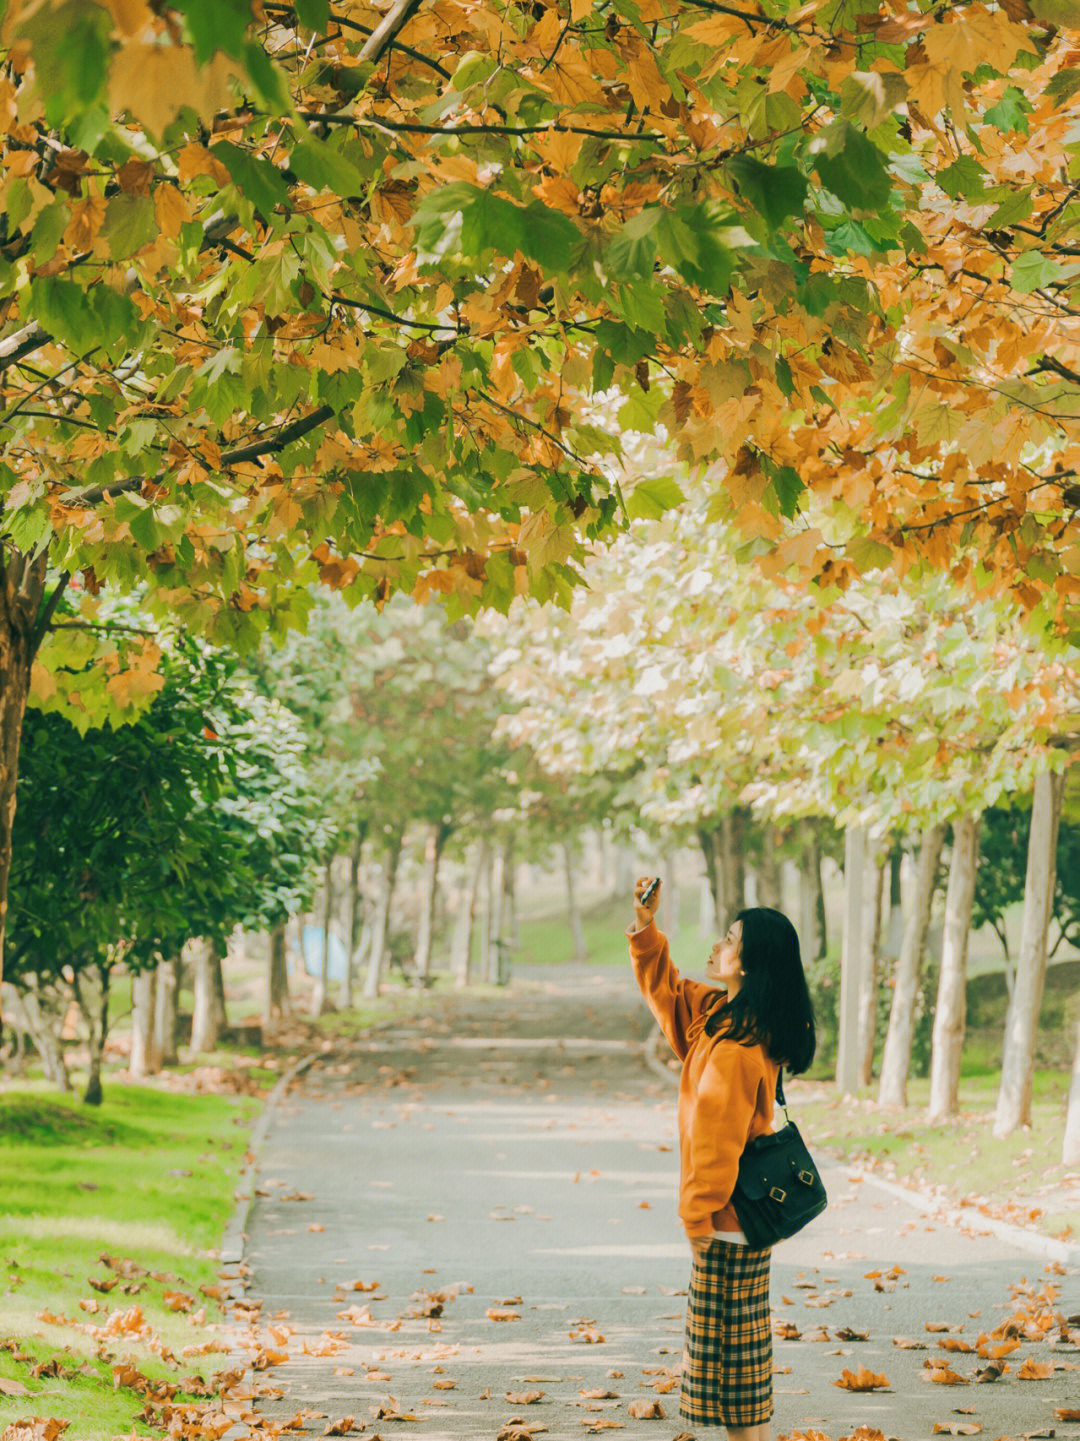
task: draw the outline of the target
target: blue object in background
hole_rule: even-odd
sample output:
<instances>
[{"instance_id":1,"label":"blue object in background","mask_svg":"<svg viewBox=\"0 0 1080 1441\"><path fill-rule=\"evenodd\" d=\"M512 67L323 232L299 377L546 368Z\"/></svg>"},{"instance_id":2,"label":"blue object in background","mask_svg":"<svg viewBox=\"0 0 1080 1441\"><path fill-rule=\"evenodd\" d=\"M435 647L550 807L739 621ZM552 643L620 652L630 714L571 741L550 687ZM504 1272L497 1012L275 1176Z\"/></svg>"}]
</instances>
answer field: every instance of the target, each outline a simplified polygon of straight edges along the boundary
<instances>
[{"instance_id":1,"label":"blue object in background","mask_svg":"<svg viewBox=\"0 0 1080 1441\"><path fill-rule=\"evenodd\" d=\"M324 932L320 926L304 926L301 940L305 973L310 976L318 977L321 972ZM331 932L329 939L329 958L328 975L331 980L343 981L346 975L347 953L341 941Z\"/></svg>"}]
</instances>

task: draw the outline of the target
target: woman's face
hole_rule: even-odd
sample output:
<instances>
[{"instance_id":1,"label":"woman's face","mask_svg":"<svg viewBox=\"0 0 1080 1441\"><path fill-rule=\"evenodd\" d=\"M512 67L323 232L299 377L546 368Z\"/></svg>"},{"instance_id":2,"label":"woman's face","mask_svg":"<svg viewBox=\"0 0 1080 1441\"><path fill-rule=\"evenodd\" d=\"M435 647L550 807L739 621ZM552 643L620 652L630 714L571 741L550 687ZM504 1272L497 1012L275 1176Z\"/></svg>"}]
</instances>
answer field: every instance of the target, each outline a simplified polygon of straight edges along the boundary
<instances>
[{"instance_id":1,"label":"woman's face","mask_svg":"<svg viewBox=\"0 0 1080 1441\"><path fill-rule=\"evenodd\" d=\"M737 989L742 974L741 955L741 944L742 922L737 919L731 926L724 937L715 943L708 959L706 973L708 979L725 983L732 989Z\"/></svg>"}]
</instances>

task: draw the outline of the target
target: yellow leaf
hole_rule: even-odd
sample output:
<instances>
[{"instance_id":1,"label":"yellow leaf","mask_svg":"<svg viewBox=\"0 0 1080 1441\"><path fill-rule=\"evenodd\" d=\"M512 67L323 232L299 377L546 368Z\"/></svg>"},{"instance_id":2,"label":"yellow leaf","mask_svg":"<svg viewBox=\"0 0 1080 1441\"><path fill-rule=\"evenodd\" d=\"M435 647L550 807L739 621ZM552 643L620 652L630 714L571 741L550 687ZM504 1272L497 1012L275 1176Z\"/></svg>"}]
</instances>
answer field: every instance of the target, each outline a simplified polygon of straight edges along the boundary
<instances>
[{"instance_id":1,"label":"yellow leaf","mask_svg":"<svg viewBox=\"0 0 1080 1441\"><path fill-rule=\"evenodd\" d=\"M72 217L64 232L63 239L65 244L75 251L84 251L90 249L104 221L107 203L103 196L91 195L85 199L77 202L72 207Z\"/></svg>"},{"instance_id":2,"label":"yellow leaf","mask_svg":"<svg viewBox=\"0 0 1080 1441\"><path fill-rule=\"evenodd\" d=\"M571 18L575 22L586 19L592 14L594 7L593 0L570 0Z\"/></svg>"},{"instance_id":3,"label":"yellow leaf","mask_svg":"<svg viewBox=\"0 0 1080 1441\"><path fill-rule=\"evenodd\" d=\"M234 63L220 52L201 68L196 63L193 50L189 46L131 43L121 49L112 62L109 80L109 100L114 111L129 112L157 137L185 106L190 106L202 119L210 121L216 111L231 104L231 77L237 73Z\"/></svg>"},{"instance_id":4,"label":"yellow leaf","mask_svg":"<svg viewBox=\"0 0 1080 1441\"><path fill-rule=\"evenodd\" d=\"M30 679L30 695L38 704L49 699L57 693L57 682L52 673L39 661L35 660L32 665Z\"/></svg>"},{"instance_id":5,"label":"yellow leaf","mask_svg":"<svg viewBox=\"0 0 1080 1441\"><path fill-rule=\"evenodd\" d=\"M908 99L931 120L948 106L956 116L963 116L965 103L961 68L947 61L936 63L920 63L909 66L905 71L905 77L908 83Z\"/></svg>"},{"instance_id":6,"label":"yellow leaf","mask_svg":"<svg viewBox=\"0 0 1080 1441\"><path fill-rule=\"evenodd\" d=\"M104 0L105 5L114 21L118 32L123 36L135 36L154 24L154 14L144 0Z\"/></svg>"},{"instance_id":7,"label":"yellow leaf","mask_svg":"<svg viewBox=\"0 0 1080 1441\"><path fill-rule=\"evenodd\" d=\"M923 38L923 46L931 64L949 65L962 72L973 73L981 63L986 63L1002 73L1008 73L1020 48L1034 50L1025 27L1011 20L1001 11L990 12L982 5L976 4L961 10L949 10L949 20L930 26Z\"/></svg>"},{"instance_id":8,"label":"yellow leaf","mask_svg":"<svg viewBox=\"0 0 1080 1441\"><path fill-rule=\"evenodd\" d=\"M192 142L184 145L178 154L176 160L179 179L182 183L202 174L211 176L217 184L222 185L229 183L230 177L226 168L209 150L198 144Z\"/></svg>"},{"instance_id":9,"label":"yellow leaf","mask_svg":"<svg viewBox=\"0 0 1080 1441\"><path fill-rule=\"evenodd\" d=\"M185 197L178 188L168 183L157 185L154 195L155 216L162 234L171 239L178 237L182 225L192 220L191 210Z\"/></svg>"}]
</instances>

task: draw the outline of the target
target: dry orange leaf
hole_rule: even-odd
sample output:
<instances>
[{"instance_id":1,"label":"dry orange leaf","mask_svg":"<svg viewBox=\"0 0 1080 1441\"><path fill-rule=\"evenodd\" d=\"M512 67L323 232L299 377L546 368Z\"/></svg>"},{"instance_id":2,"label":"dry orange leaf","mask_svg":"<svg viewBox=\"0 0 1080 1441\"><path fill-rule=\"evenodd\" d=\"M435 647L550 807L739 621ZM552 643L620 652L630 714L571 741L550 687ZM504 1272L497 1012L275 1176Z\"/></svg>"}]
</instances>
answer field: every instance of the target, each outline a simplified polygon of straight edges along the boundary
<instances>
[{"instance_id":1,"label":"dry orange leaf","mask_svg":"<svg viewBox=\"0 0 1080 1441\"><path fill-rule=\"evenodd\" d=\"M604 1342L605 1338L591 1323L569 1331L569 1340L582 1344L600 1344Z\"/></svg>"},{"instance_id":2,"label":"dry orange leaf","mask_svg":"<svg viewBox=\"0 0 1080 1441\"><path fill-rule=\"evenodd\" d=\"M618 1394L612 1390L601 1388L595 1388L583 1389L579 1388L579 1395L588 1400L618 1399Z\"/></svg>"},{"instance_id":3,"label":"dry orange leaf","mask_svg":"<svg viewBox=\"0 0 1080 1441\"><path fill-rule=\"evenodd\" d=\"M353 1416L346 1416L335 1422L329 1422L323 1432L323 1436L341 1436L366 1429L366 1423L357 1424Z\"/></svg>"},{"instance_id":4,"label":"dry orange leaf","mask_svg":"<svg viewBox=\"0 0 1080 1441\"><path fill-rule=\"evenodd\" d=\"M1055 1419L1067 1422L1080 1422L1080 1408L1059 1407L1054 1410Z\"/></svg>"},{"instance_id":5,"label":"dry orange leaf","mask_svg":"<svg viewBox=\"0 0 1080 1441\"><path fill-rule=\"evenodd\" d=\"M979 1423L953 1422L934 1422L932 1429L932 1434L948 1434L954 1436L968 1436L977 1434L983 1429Z\"/></svg>"},{"instance_id":6,"label":"dry orange leaf","mask_svg":"<svg viewBox=\"0 0 1080 1441\"><path fill-rule=\"evenodd\" d=\"M523 1392L507 1392L504 1400L513 1405L522 1405L533 1404L539 1401L545 1393L541 1390L532 1390Z\"/></svg>"},{"instance_id":7,"label":"dry orange leaf","mask_svg":"<svg viewBox=\"0 0 1080 1441\"><path fill-rule=\"evenodd\" d=\"M952 1370L946 1363L945 1365L935 1365L930 1371L929 1378L932 1382L940 1384L968 1384L968 1379Z\"/></svg>"},{"instance_id":8,"label":"dry orange leaf","mask_svg":"<svg viewBox=\"0 0 1080 1441\"><path fill-rule=\"evenodd\" d=\"M519 1312L503 1308L493 1307L489 1307L485 1313L488 1319L495 1322L510 1322L522 1319Z\"/></svg>"},{"instance_id":9,"label":"dry orange leaf","mask_svg":"<svg viewBox=\"0 0 1080 1441\"><path fill-rule=\"evenodd\" d=\"M0 1377L0 1395L14 1396L30 1395L29 1389L22 1383L16 1380Z\"/></svg>"},{"instance_id":10,"label":"dry orange leaf","mask_svg":"<svg viewBox=\"0 0 1080 1441\"><path fill-rule=\"evenodd\" d=\"M857 1372L853 1372L848 1369L843 1370L841 1378L832 1384L845 1389L861 1392L888 1388L890 1383L884 1374L877 1375L864 1366L860 1366Z\"/></svg>"},{"instance_id":11,"label":"dry orange leaf","mask_svg":"<svg viewBox=\"0 0 1080 1441\"><path fill-rule=\"evenodd\" d=\"M666 1414L659 1400L650 1401L640 1397L630 1402L627 1413L634 1419L665 1419Z\"/></svg>"},{"instance_id":12,"label":"dry orange leaf","mask_svg":"<svg viewBox=\"0 0 1080 1441\"><path fill-rule=\"evenodd\" d=\"M1047 1379L1053 1376L1054 1370L1053 1364L1035 1361L1033 1357L1027 1357L1016 1372L1017 1379L1028 1380Z\"/></svg>"},{"instance_id":13,"label":"dry orange leaf","mask_svg":"<svg viewBox=\"0 0 1080 1441\"><path fill-rule=\"evenodd\" d=\"M975 1349L972 1345L965 1341L954 1337L948 1337L936 1343L938 1347L949 1351L967 1353L974 1353Z\"/></svg>"}]
</instances>

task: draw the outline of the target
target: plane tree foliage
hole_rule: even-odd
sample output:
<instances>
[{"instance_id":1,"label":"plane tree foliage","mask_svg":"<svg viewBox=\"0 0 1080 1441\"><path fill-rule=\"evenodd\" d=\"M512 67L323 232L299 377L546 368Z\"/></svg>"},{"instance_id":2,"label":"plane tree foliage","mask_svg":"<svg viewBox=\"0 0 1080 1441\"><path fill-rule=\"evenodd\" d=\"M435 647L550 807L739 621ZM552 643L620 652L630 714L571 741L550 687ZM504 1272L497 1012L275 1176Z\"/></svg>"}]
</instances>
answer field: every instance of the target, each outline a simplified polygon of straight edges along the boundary
<instances>
[{"instance_id":1,"label":"plane tree foliage","mask_svg":"<svg viewBox=\"0 0 1080 1441\"><path fill-rule=\"evenodd\" d=\"M713 487L707 521L734 517L750 554L841 585L876 567L933 565L1012 593L1063 629L1075 628L1080 581L1076 320L1077 139L1067 120L1079 85L1064 0L895 8L869 0L721 4L659 0L476 5L459 0L396 0L384 9L319 0L9 1L3 13L0 88L0 361L4 406L0 450L0 907L9 863L18 740L30 668L66 583L144 589L146 605L219 643L246 644L302 620L314 578L380 606L396 591L442 598L453 616L526 593L568 603L588 543L681 498L666 472L623 491L618 470L622 432L660 433ZM36 684L64 668L42 651Z\"/></svg>"}]
</instances>

